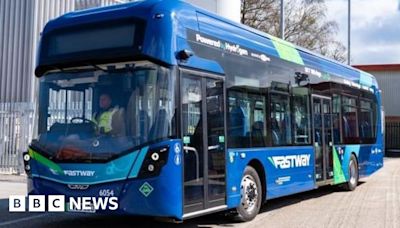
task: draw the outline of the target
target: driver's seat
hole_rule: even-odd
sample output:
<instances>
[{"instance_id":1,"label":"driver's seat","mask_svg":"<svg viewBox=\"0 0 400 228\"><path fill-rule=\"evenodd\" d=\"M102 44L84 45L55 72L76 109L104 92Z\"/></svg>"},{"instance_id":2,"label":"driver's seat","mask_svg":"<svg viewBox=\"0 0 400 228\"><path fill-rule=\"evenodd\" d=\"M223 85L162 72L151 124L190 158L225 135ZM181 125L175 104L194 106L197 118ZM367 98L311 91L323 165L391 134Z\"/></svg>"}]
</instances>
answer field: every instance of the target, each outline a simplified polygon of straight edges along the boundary
<instances>
[{"instance_id":1,"label":"driver's seat","mask_svg":"<svg viewBox=\"0 0 400 228\"><path fill-rule=\"evenodd\" d=\"M112 129L110 133L114 136L118 136L123 137L121 136L126 136L125 114L125 109L123 108L115 108L117 109L112 116L112 121L111 123Z\"/></svg>"}]
</instances>

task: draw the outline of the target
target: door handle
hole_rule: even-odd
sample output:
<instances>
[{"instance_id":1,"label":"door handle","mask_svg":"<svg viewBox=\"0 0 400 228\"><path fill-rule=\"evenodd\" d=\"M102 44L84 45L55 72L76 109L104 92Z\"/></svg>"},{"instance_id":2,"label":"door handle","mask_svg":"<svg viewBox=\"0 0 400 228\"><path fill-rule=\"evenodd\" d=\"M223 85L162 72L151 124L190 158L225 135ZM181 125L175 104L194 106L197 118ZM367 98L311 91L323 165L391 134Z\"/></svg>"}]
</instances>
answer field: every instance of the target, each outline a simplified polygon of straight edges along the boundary
<instances>
[{"instance_id":1,"label":"door handle","mask_svg":"<svg viewBox=\"0 0 400 228\"><path fill-rule=\"evenodd\" d=\"M208 150L214 150L219 148L219 145L216 145L212 146L208 146Z\"/></svg>"},{"instance_id":2,"label":"door handle","mask_svg":"<svg viewBox=\"0 0 400 228\"><path fill-rule=\"evenodd\" d=\"M199 155L197 149L193 147L185 146L183 148L186 153L191 152L195 154L196 160L196 182L199 178Z\"/></svg>"}]
</instances>

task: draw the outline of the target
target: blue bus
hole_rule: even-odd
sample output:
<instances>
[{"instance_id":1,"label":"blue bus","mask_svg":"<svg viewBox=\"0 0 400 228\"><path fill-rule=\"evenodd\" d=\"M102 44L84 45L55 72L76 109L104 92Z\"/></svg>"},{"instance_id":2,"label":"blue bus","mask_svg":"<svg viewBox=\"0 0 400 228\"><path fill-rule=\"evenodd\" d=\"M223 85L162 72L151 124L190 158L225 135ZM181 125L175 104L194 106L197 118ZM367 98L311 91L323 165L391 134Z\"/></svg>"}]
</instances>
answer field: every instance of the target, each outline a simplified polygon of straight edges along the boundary
<instances>
[{"instance_id":1,"label":"blue bus","mask_svg":"<svg viewBox=\"0 0 400 228\"><path fill-rule=\"evenodd\" d=\"M118 197L118 210L90 211L100 213L139 215L157 217L179 221L213 212L228 211L238 220L247 221L253 219L267 200L314 189L327 185L340 185L349 190L354 190L360 178L371 175L383 166L383 135L381 94L376 80L372 75L323 57L272 36L228 20L182 1L149 0L68 13L47 23L42 34L35 73L40 84L38 113L37 138L33 140L24 156L29 195L64 195L68 197ZM101 127L95 117L105 112L109 114L101 120L105 123Z\"/></svg>"}]
</instances>

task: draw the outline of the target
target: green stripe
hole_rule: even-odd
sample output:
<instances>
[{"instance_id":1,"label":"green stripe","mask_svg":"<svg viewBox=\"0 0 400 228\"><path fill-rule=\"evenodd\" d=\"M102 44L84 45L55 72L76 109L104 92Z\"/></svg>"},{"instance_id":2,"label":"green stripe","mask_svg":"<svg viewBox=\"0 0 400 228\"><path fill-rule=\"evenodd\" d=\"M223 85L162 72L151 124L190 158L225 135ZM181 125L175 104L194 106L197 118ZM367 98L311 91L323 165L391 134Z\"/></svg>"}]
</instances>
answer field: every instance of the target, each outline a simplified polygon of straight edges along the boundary
<instances>
[{"instance_id":1,"label":"green stripe","mask_svg":"<svg viewBox=\"0 0 400 228\"><path fill-rule=\"evenodd\" d=\"M342 166L340 161L335 147L333 147L333 153L334 171L334 184L338 184L346 182L346 177L345 179L344 173L342 169Z\"/></svg>"},{"instance_id":2,"label":"green stripe","mask_svg":"<svg viewBox=\"0 0 400 228\"><path fill-rule=\"evenodd\" d=\"M145 157L147 153L148 147L149 146L142 148L139 153L137 157L135 163L134 161L133 167L129 175L129 178L136 178L138 175L143 162Z\"/></svg>"},{"instance_id":3,"label":"green stripe","mask_svg":"<svg viewBox=\"0 0 400 228\"><path fill-rule=\"evenodd\" d=\"M303 59L301 58L300 54L294 45L286 41L285 41L273 36L269 36L270 39L275 47L275 48L278 53L280 58L288 61L293 62L297 64L304 65Z\"/></svg>"},{"instance_id":4,"label":"green stripe","mask_svg":"<svg viewBox=\"0 0 400 228\"><path fill-rule=\"evenodd\" d=\"M63 174L63 171L61 167L55 163L43 156L36 152L31 149L29 149L29 154L33 159L47 167L55 171L60 174Z\"/></svg>"},{"instance_id":5,"label":"green stripe","mask_svg":"<svg viewBox=\"0 0 400 228\"><path fill-rule=\"evenodd\" d=\"M271 163L274 167L275 165L275 164L272 158L270 157L268 157L268 159Z\"/></svg>"}]
</instances>

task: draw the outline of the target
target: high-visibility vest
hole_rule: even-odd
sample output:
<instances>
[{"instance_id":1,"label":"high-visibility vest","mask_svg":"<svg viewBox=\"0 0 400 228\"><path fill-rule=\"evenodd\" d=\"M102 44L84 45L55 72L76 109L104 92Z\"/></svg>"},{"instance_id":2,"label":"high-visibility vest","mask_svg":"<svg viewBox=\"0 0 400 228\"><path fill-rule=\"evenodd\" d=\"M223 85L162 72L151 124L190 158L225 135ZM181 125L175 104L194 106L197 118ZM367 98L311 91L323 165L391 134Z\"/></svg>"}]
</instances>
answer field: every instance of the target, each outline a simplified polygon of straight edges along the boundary
<instances>
[{"instance_id":1,"label":"high-visibility vest","mask_svg":"<svg viewBox=\"0 0 400 228\"><path fill-rule=\"evenodd\" d=\"M112 108L114 109L111 109L102 113L96 119L96 113L94 116L93 121L97 124L97 128L99 129L103 128L104 129L104 133L109 133L112 129L112 120L114 113L118 111L118 109L116 108Z\"/></svg>"}]
</instances>

